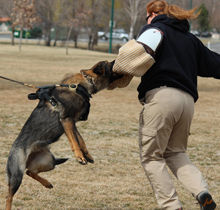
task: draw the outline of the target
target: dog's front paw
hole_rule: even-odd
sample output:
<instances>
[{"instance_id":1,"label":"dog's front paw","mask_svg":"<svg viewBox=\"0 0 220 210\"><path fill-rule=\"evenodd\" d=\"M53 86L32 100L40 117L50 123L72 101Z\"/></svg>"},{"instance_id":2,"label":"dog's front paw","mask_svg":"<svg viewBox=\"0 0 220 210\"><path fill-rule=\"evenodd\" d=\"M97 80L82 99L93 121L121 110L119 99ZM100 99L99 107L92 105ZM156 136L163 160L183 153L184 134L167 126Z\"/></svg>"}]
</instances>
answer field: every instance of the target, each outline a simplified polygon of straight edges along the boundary
<instances>
[{"instance_id":1,"label":"dog's front paw","mask_svg":"<svg viewBox=\"0 0 220 210\"><path fill-rule=\"evenodd\" d=\"M86 158L82 157L84 158L77 156L79 157L76 157L77 160L80 164L85 165L87 164L87 162Z\"/></svg>"},{"instance_id":2,"label":"dog's front paw","mask_svg":"<svg viewBox=\"0 0 220 210\"><path fill-rule=\"evenodd\" d=\"M93 158L89 153L87 150L85 153L84 151L84 155L87 161L91 163L94 163L94 159Z\"/></svg>"}]
</instances>

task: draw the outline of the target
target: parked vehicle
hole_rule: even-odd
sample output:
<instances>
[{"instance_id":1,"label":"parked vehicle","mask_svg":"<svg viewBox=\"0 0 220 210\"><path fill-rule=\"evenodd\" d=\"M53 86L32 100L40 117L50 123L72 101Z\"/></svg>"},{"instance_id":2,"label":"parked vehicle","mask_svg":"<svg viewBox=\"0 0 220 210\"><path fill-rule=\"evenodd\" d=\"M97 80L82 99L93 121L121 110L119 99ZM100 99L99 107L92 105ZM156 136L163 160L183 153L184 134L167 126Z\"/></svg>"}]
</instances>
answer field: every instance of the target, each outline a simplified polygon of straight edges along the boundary
<instances>
[{"instance_id":1,"label":"parked vehicle","mask_svg":"<svg viewBox=\"0 0 220 210\"><path fill-rule=\"evenodd\" d=\"M105 34L105 32L103 31L98 31L98 38L102 38Z\"/></svg>"},{"instance_id":2,"label":"parked vehicle","mask_svg":"<svg viewBox=\"0 0 220 210\"><path fill-rule=\"evenodd\" d=\"M213 35L208 31L204 31L200 33L202 34L199 36L204 37L211 37Z\"/></svg>"},{"instance_id":3,"label":"parked vehicle","mask_svg":"<svg viewBox=\"0 0 220 210\"><path fill-rule=\"evenodd\" d=\"M124 29L113 29L112 35L112 39L117 39L121 40L125 42L129 40L129 34L124 31ZM104 39L104 40L108 40L110 37L110 32L104 33L100 31L99 33L98 31L98 37Z\"/></svg>"},{"instance_id":4,"label":"parked vehicle","mask_svg":"<svg viewBox=\"0 0 220 210\"><path fill-rule=\"evenodd\" d=\"M191 30L190 32L196 36L200 36L200 35L199 31L195 30Z\"/></svg>"}]
</instances>

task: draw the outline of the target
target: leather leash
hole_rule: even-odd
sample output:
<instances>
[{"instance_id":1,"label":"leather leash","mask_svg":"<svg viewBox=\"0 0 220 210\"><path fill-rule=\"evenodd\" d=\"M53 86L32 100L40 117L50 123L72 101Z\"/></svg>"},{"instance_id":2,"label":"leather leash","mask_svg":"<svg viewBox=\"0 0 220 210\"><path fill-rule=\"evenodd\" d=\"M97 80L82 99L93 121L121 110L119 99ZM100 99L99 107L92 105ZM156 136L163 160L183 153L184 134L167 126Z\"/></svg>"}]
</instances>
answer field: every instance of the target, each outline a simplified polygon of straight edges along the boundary
<instances>
[{"instance_id":1,"label":"leather leash","mask_svg":"<svg viewBox=\"0 0 220 210\"><path fill-rule=\"evenodd\" d=\"M31 84L28 84L14 80L1 76L0 77L2 79L3 79L13 82L23 85L30 88L39 89L37 87Z\"/></svg>"},{"instance_id":2,"label":"leather leash","mask_svg":"<svg viewBox=\"0 0 220 210\"><path fill-rule=\"evenodd\" d=\"M75 85L76 84L67 85L69 84L59 84L53 85L39 86L35 86L31 84L27 84L19 81L14 80L1 76L0 77L0 78L23 85L27 87L37 89L36 93L32 93L28 95L28 99L30 100L34 100L38 99L41 100L45 100L49 101L52 106L55 107L56 107L57 103L53 98L51 98L52 93L51 93L54 88L59 87L66 87L72 89L74 89L76 92L77 93L82 96L87 103L89 103L89 102L92 97L88 92L86 88L79 84Z\"/></svg>"}]
</instances>

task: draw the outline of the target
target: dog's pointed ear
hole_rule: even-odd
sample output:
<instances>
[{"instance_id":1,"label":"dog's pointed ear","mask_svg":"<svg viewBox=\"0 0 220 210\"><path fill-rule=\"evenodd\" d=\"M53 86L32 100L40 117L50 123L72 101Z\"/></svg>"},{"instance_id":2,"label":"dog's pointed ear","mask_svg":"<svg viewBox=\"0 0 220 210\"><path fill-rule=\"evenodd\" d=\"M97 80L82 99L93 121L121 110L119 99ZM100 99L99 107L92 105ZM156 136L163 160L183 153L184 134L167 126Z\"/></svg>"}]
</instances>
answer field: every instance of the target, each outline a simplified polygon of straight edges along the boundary
<instances>
[{"instance_id":1,"label":"dog's pointed ear","mask_svg":"<svg viewBox=\"0 0 220 210\"><path fill-rule=\"evenodd\" d=\"M115 65L115 60L114 60L110 62L111 68L113 68L114 63Z\"/></svg>"},{"instance_id":2,"label":"dog's pointed ear","mask_svg":"<svg viewBox=\"0 0 220 210\"><path fill-rule=\"evenodd\" d=\"M112 71L112 69L115 63L115 60L114 60L109 63L111 67L110 71L111 73L110 79L110 83L114 82L116 80L120 79L125 75L121 74L118 74Z\"/></svg>"},{"instance_id":3,"label":"dog's pointed ear","mask_svg":"<svg viewBox=\"0 0 220 210\"><path fill-rule=\"evenodd\" d=\"M114 60L110 62L106 61L105 73L107 76L111 76L113 72L112 73L113 66L115 62L115 60Z\"/></svg>"}]
</instances>

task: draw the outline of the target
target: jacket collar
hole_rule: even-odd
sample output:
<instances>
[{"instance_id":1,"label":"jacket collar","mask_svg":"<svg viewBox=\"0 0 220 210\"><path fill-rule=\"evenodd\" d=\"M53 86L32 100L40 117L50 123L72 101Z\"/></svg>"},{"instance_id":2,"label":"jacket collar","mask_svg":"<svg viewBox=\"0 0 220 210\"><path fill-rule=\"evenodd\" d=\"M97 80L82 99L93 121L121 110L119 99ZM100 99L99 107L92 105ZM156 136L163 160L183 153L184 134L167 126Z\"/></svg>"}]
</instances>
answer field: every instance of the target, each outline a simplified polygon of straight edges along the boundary
<instances>
[{"instance_id":1,"label":"jacket collar","mask_svg":"<svg viewBox=\"0 0 220 210\"><path fill-rule=\"evenodd\" d=\"M176 30L183 32L188 32L190 27L189 24L189 23L186 19L182 20L180 20L176 18L168 17L167 15L163 14L161 15L159 15L154 18L151 23L153 24L154 23L162 23L171 27L175 29Z\"/></svg>"}]
</instances>

